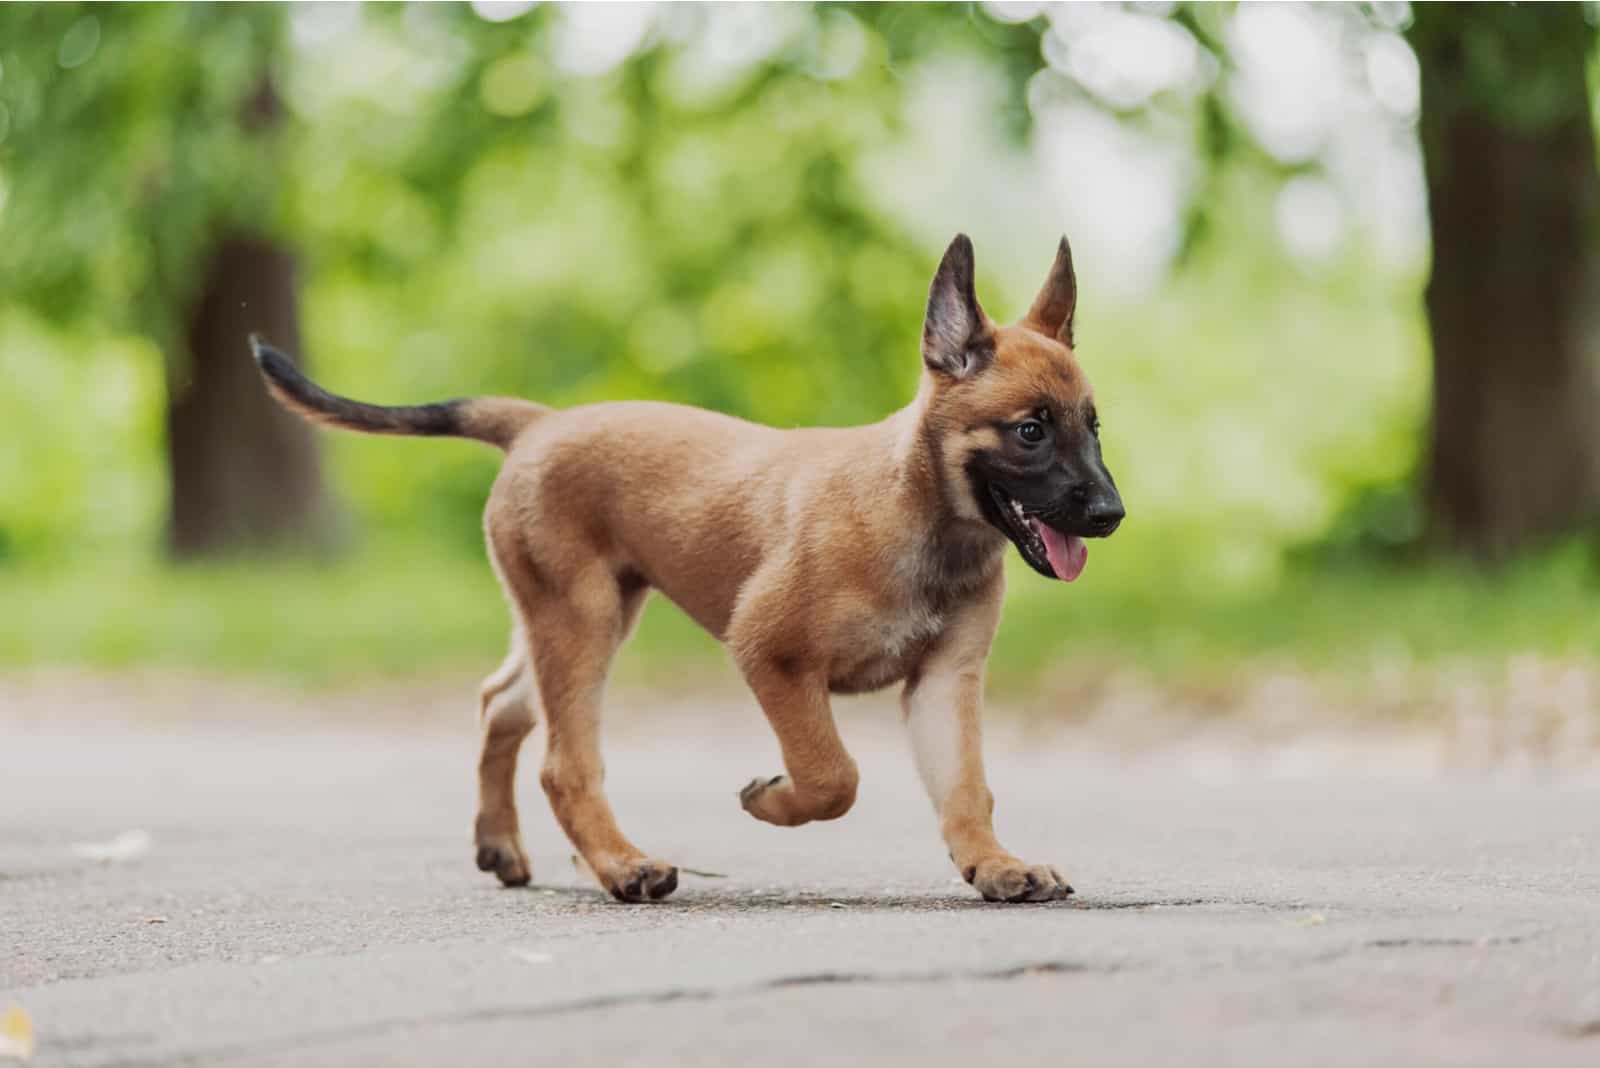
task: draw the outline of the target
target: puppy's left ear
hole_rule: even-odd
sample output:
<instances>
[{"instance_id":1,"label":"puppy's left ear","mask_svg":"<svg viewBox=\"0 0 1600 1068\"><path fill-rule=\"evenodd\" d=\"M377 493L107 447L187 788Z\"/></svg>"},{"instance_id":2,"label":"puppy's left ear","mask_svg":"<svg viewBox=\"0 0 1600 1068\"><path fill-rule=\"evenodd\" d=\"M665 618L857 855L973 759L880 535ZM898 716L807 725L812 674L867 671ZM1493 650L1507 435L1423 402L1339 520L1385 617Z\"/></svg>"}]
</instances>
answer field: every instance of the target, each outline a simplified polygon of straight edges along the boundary
<instances>
[{"instance_id":1,"label":"puppy's left ear","mask_svg":"<svg viewBox=\"0 0 1600 1068\"><path fill-rule=\"evenodd\" d=\"M947 249L930 287L921 348L925 364L930 370L957 378L969 377L981 371L994 357L994 341L991 326L975 297L973 245L967 235L958 233Z\"/></svg>"},{"instance_id":2,"label":"puppy's left ear","mask_svg":"<svg viewBox=\"0 0 1600 1068\"><path fill-rule=\"evenodd\" d=\"M1073 346L1073 322L1077 295L1074 269L1070 247L1065 235L1060 242L1055 260L1047 279L1024 320L1041 332L1058 340L1069 347Z\"/></svg>"}]
</instances>

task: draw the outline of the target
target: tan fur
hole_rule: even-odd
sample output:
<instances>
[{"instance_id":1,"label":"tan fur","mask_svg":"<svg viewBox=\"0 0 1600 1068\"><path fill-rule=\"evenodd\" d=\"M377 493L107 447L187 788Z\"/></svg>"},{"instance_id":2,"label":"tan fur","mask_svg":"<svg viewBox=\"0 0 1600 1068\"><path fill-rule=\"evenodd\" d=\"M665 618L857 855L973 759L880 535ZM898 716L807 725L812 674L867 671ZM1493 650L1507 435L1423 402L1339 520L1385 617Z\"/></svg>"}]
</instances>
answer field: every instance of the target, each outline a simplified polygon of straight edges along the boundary
<instances>
[{"instance_id":1,"label":"tan fur","mask_svg":"<svg viewBox=\"0 0 1600 1068\"><path fill-rule=\"evenodd\" d=\"M992 366L964 379L927 369L914 402L878 423L858 428L778 430L700 409L661 403L604 403L557 411L497 402L495 432L522 419L488 501L485 523L489 551L516 618L512 651L483 687L478 863L512 885L532 875L518 833L513 790L517 750L534 723L535 692L547 725L549 743L540 779L557 819L601 884L624 901L662 897L676 886L676 869L641 852L619 831L604 793L598 726L607 671L651 588L659 590L726 644L779 739L786 774L752 781L739 795L744 809L759 819L786 827L845 815L855 798L859 772L836 731L828 695L872 690L905 681L905 716L953 863L986 898L1043 899L1071 892L1053 868L1023 864L1000 846L991 827L992 797L984 780L980 734L983 667L1000 615L1006 538L982 518L963 467L972 450L993 445L995 421L1015 419L1050 402L1069 417L1088 404L1089 386L1064 340L1071 325L1037 320L1052 307L1046 291L1024 323L992 330Z\"/></svg>"}]
</instances>

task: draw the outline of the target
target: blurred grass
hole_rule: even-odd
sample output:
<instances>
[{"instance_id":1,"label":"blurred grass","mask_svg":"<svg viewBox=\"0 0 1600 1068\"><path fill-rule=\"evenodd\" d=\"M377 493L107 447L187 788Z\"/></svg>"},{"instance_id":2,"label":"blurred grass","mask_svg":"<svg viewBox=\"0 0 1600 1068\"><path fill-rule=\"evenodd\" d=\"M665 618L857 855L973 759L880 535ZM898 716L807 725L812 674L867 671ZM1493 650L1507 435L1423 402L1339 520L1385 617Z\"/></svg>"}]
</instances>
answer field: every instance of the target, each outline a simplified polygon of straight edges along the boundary
<instances>
[{"instance_id":1,"label":"blurred grass","mask_svg":"<svg viewBox=\"0 0 1600 1068\"><path fill-rule=\"evenodd\" d=\"M1400 568L1366 563L1291 567L1270 581L1234 589L1218 589L1203 572L1139 573L1136 558L1126 570L1080 592L1031 586L1013 593L992 660L1000 685L1029 684L1054 668L1080 664L1132 669L1162 680L1222 679L1268 668L1313 674L1370 676L1374 668L1440 665L1463 659L1496 662L1527 653L1551 657L1593 657L1600 648L1600 614L1594 610L1599 583L1591 553L1580 544L1526 559L1510 569L1492 573L1441 563Z\"/></svg>"},{"instance_id":2,"label":"blurred grass","mask_svg":"<svg viewBox=\"0 0 1600 1068\"><path fill-rule=\"evenodd\" d=\"M285 676L314 684L343 684L461 670L489 672L506 650L508 612L487 563L421 543L370 547L335 562L313 563L272 558L168 567L136 557L85 562L46 571L0 570L0 601L9 607L0 626L0 663L6 667L53 666L112 670L161 668L207 673ZM646 663L666 664L681 653L709 662L717 655L715 642L700 638L689 626L662 620L658 610L644 642Z\"/></svg>"},{"instance_id":3,"label":"blurred grass","mask_svg":"<svg viewBox=\"0 0 1600 1068\"><path fill-rule=\"evenodd\" d=\"M1222 680L1270 667L1331 676L1370 675L1376 664L1430 665L1464 658L1496 660L1526 652L1555 657L1593 657L1600 644L1597 568L1581 546L1555 551L1492 575L1436 566L1395 570L1371 567L1299 568L1256 586L1226 589L1179 557L1152 568L1150 551L1134 542L1123 549L1115 541L1094 545L1086 577L1071 586L1048 582L1013 565L1007 611L991 662L991 688L1001 696L1096 671L1130 672L1165 682ZM45 571L0 571L0 667L10 670L49 666L96 670L129 669L287 677L317 687L492 670L505 649L507 611L484 561L428 549L425 543L375 546L333 564L258 562L169 568L129 558ZM653 598L637 635L618 662L620 680L683 689L737 685L737 677L718 645L661 598Z\"/></svg>"}]
</instances>

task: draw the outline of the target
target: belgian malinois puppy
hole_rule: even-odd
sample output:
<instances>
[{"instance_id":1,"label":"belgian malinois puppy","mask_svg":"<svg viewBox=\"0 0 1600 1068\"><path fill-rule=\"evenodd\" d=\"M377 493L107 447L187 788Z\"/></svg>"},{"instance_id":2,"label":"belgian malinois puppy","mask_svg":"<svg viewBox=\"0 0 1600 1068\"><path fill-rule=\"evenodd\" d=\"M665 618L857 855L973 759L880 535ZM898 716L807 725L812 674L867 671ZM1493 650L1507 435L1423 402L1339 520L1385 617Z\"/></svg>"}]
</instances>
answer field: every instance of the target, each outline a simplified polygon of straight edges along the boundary
<instances>
[{"instance_id":1,"label":"belgian malinois puppy","mask_svg":"<svg viewBox=\"0 0 1600 1068\"><path fill-rule=\"evenodd\" d=\"M513 784L519 749L542 706L549 730L541 782L561 826L603 887L627 903L663 898L676 888L677 868L643 853L618 828L604 792L598 724L607 671L652 588L660 590L728 648L780 741L785 774L754 779L738 793L742 807L757 819L786 827L844 816L855 800L859 772L835 729L829 694L872 691L903 681L903 711L922 778L937 808L950 857L967 882L992 901L1047 901L1073 892L1054 867L1021 862L997 842L981 756L980 725L985 661L1001 614L1005 543L1045 577L1072 582L1086 566L1085 538L1110 535L1125 512L1101 457L1093 392L1072 351L1076 285L1069 247L1064 238L1042 291L1019 324L991 323L975 298L972 242L959 234L947 249L931 285L921 343L924 372L912 404L869 427L779 430L693 407L643 402L601 403L561 411L520 399L478 398L411 407L377 407L331 395L304 377L283 355L252 338L258 363L276 399L309 419L369 433L466 436L506 450L484 517L488 550L515 617L510 653L482 687L477 865L509 885L526 884L532 871L520 838Z\"/></svg>"}]
</instances>

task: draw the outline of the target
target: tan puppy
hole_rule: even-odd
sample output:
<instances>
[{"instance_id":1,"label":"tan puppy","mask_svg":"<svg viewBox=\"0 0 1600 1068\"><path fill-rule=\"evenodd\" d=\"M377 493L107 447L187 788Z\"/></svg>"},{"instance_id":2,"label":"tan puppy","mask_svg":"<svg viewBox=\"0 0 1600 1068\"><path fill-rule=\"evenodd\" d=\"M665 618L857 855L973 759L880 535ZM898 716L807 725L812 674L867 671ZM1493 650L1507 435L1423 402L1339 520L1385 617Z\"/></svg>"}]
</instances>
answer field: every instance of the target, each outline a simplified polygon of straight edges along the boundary
<instances>
[{"instance_id":1,"label":"tan puppy","mask_svg":"<svg viewBox=\"0 0 1600 1068\"><path fill-rule=\"evenodd\" d=\"M1003 598L1002 557L1008 539L1039 573L1071 582L1085 566L1085 537L1109 535L1123 518L1122 503L1101 460L1092 392L1071 351L1076 280L1065 239L1048 279L1025 318L1013 327L992 324L975 300L972 243L959 234L945 253L930 290L921 348L925 368L915 401L877 424L857 428L778 430L700 409L663 403L609 402L561 411L516 399L483 398L412 407L375 407L330 395L301 375L284 356L252 339L255 355L275 397L309 419L367 432L471 437L507 451L484 517L489 553L514 612L512 650L483 687L477 863L509 886L528 883L532 871L519 834L513 787L518 748L535 723L535 693L549 726L541 781L558 821L603 886L624 902L663 898L676 888L677 869L640 851L619 830L602 788L599 715L609 665L655 587L728 647L780 741L786 775L755 779L739 793L746 812L785 827L841 817L855 801L858 773L835 728L829 694L869 692L904 680L903 709L921 775L938 810L950 856L963 877L990 901L1046 900L1072 893L1054 867L1026 864L1002 848L994 835L980 742L983 672Z\"/></svg>"}]
</instances>

